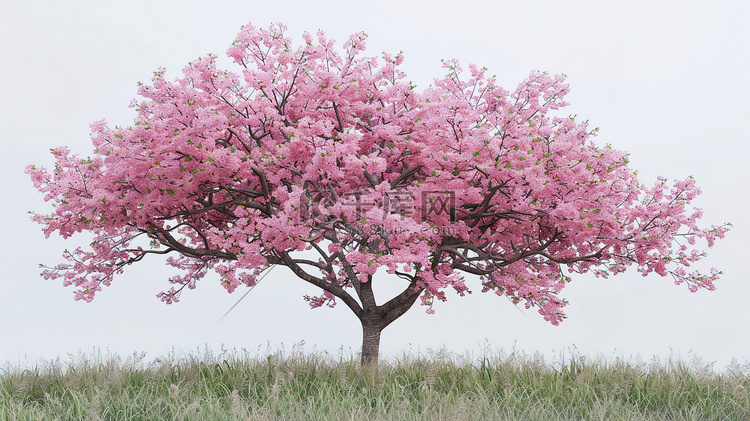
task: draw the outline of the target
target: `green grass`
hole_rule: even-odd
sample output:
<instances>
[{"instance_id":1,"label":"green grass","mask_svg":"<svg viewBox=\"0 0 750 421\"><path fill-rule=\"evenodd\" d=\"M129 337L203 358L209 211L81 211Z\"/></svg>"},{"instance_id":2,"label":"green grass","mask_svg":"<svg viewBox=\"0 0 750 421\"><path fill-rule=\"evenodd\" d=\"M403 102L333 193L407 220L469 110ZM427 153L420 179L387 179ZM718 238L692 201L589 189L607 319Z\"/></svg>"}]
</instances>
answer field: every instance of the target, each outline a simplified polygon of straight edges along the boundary
<instances>
[{"instance_id":1,"label":"green grass","mask_svg":"<svg viewBox=\"0 0 750 421\"><path fill-rule=\"evenodd\" d=\"M304 354L294 351L287 355L282 351L254 357L225 351L215 357L209 350L202 355L160 358L146 365L138 354L126 360L97 354L42 363L32 368L6 366L0 377L0 420L436 420L750 420L750 364L733 363L721 373L695 360L689 363L675 360L643 362L618 359L595 361L578 356L548 364L539 356L497 353L477 359L455 356L443 351L419 357L407 356L383 364L377 369L360 367L356 356L335 356L325 353Z\"/></svg>"}]
</instances>

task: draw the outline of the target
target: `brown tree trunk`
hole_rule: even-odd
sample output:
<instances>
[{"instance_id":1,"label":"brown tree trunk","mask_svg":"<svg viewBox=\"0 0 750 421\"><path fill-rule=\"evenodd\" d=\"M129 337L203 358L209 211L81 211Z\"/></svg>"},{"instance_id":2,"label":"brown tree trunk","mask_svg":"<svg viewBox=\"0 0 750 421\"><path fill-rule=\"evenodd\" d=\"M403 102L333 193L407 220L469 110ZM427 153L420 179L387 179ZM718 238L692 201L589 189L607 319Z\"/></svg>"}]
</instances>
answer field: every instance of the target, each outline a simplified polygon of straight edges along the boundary
<instances>
[{"instance_id":1,"label":"brown tree trunk","mask_svg":"<svg viewBox=\"0 0 750 421\"><path fill-rule=\"evenodd\" d=\"M362 317L361 322L363 330L363 336L361 358L361 364L364 366L377 365L379 356L379 348L381 333L385 326L379 314L375 313L376 314L366 314Z\"/></svg>"},{"instance_id":2,"label":"brown tree trunk","mask_svg":"<svg viewBox=\"0 0 750 421\"><path fill-rule=\"evenodd\" d=\"M332 256L344 263L344 269L359 298L360 303L348 293L338 283L332 283L308 273L299 266L299 262L286 253L273 257L267 257L269 264L282 264L288 267L300 278L332 294L343 301L359 319L362 325L363 333L361 360L362 365L377 365L379 356L379 344L382 330L405 313L415 302L425 288L419 285L419 277L415 275L401 274L400 276L411 280L410 284L401 293L382 305L377 305L372 289L372 275L368 275L367 282L361 282L342 253L338 252Z\"/></svg>"},{"instance_id":3,"label":"brown tree trunk","mask_svg":"<svg viewBox=\"0 0 750 421\"><path fill-rule=\"evenodd\" d=\"M379 356L379 348L381 333L383 329L406 312L411 307L424 288L417 287L415 280L400 294L381 306L377 306L372 289L372 275L368 276L368 282L359 283L358 294L362 303L362 310L357 315L360 319L363 330L363 336L361 358L361 365L377 365Z\"/></svg>"}]
</instances>

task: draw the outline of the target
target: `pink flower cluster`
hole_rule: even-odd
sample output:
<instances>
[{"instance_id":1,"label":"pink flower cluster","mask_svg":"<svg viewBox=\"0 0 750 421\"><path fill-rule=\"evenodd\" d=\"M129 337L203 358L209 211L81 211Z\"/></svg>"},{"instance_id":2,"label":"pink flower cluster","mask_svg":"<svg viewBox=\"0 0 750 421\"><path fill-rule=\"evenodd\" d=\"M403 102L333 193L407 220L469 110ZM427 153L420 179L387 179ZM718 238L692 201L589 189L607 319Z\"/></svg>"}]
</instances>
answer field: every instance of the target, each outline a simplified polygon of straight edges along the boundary
<instances>
[{"instance_id":1,"label":"pink flower cluster","mask_svg":"<svg viewBox=\"0 0 750 421\"><path fill-rule=\"evenodd\" d=\"M297 276L323 289L321 297L306 297L312 306L333 305L337 297L346 301L353 289L358 295L381 267L406 282L405 292L418 292L424 306L446 298L445 289L468 293L466 273L479 278L483 289L539 309L544 318L555 324L562 320L565 301L558 295L573 273L617 274L634 265L642 274L670 275L693 290L713 287L719 272L690 272L686 269L705 255L693 244L703 238L709 247L729 230L726 225L702 229L698 224L701 212L688 206L700 192L691 178L670 183L660 178L652 188L641 184L628 164L627 154L593 142L596 130L559 112L569 89L563 77L534 72L510 92L474 65L465 73L456 61L443 62L446 75L421 91L407 82L401 69L402 55L363 56L366 36L362 33L351 36L340 53L323 33L304 35L302 46L295 46L280 23L264 30L245 25L227 53L238 66L234 71L220 70L213 54L191 62L173 82L159 69L150 85L141 85L133 125L111 128L103 120L92 124L93 157L83 159L63 147L53 150L55 165L52 171L30 165L26 170L36 186L55 207L51 213L34 215L48 236L55 231L65 237L85 231L96 235L90 248L65 252L66 263L45 269L44 276L79 288L75 298L89 301L125 267L151 254L169 254L168 264L182 271L160 297L169 304L211 270L218 273L227 291L255 284L260 273L271 264L286 264ZM408 215L392 205L394 194L414 199ZM450 206L428 198L436 191L451 195ZM349 202L355 192L369 205L364 211Z\"/></svg>"}]
</instances>

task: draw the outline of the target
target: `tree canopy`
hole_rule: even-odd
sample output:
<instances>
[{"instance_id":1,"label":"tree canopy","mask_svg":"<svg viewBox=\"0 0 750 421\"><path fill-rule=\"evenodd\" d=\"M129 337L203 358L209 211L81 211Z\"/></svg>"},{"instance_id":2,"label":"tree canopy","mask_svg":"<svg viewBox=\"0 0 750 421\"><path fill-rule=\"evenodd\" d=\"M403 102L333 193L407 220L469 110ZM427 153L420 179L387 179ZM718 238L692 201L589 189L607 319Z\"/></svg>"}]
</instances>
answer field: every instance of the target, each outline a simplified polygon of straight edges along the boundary
<instances>
[{"instance_id":1,"label":"tree canopy","mask_svg":"<svg viewBox=\"0 0 750 421\"><path fill-rule=\"evenodd\" d=\"M237 66L234 71L219 69L215 55L198 58L183 69L183 75L171 82L159 68L150 85L141 85L132 104L138 114L131 126L110 128L103 119L91 125L94 155L84 159L61 146L52 151L56 163L52 171L30 165L26 171L54 208L51 214L34 214L47 236L56 231L64 237L85 231L96 235L90 247L64 252L65 263L45 268L43 275L76 287L75 299L89 300L127 266L155 253L167 255L167 263L181 271L159 298L168 303L176 302L184 288L192 289L211 270L230 293L242 285L251 287L270 265L285 265L300 278L321 289L321 295L306 298L313 308L343 302L362 321L364 332L363 361L378 358L366 341L378 343L380 332L420 299L430 313L434 300L445 300L448 288L465 295L474 280L483 292L491 292L534 308L553 325L564 319L561 291L574 273L592 272L605 278L634 266L644 275L654 272L695 289L713 289L719 271L691 271L687 268L706 254L694 244L700 238L710 247L727 232L727 225L699 227L700 211L689 204L700 192L692 178L670 182L660 177L653 186L642 184L629 166L627 153L593 142L598 130L561 112L569 89L564 77L534 71L512 91L501 88L483 69L472 65L465 72L456 60L443 61L444 76L422 91L413 86L399 68L403 54L364 57L366 35L354 33L340 50L321 32L303 35L303 44L295 47L280 23L266 29L244 26L227 52ZM404 287L402 293L378 305L371 290L375 274L382 268Z\"/></svg>"}]
</instances>

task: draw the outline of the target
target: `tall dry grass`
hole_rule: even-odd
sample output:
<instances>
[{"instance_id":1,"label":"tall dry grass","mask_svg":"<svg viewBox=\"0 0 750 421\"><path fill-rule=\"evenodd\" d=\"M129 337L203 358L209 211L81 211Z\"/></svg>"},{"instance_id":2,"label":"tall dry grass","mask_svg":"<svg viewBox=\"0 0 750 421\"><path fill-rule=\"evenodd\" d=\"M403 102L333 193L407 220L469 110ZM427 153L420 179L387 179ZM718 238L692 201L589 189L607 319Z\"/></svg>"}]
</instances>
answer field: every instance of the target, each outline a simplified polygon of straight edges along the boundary
<instances>
[{"instance_id":1,"label":"tall dry grass","mask_svg":"<svg viewBox=\"0 0 750 421\"><path fill-rule=\"evenodd\" d=\"M94 353L39 363L32 367L6 366L0 378L0 420L392 420L750 420L750 363L735 362L719 371L697 359L688 362L672 358L665 360L595 360L575 355L549 363L539 356L497 351L474 358L441 351L415 356L408 354L374 368L360 366L356 354L304 353L294 348L289 352L248 353L223 350L216 355L209 350L189 355L171 355L146 362L143 355L135 354L126 359Z\"/></svg>"}]
</instances>

